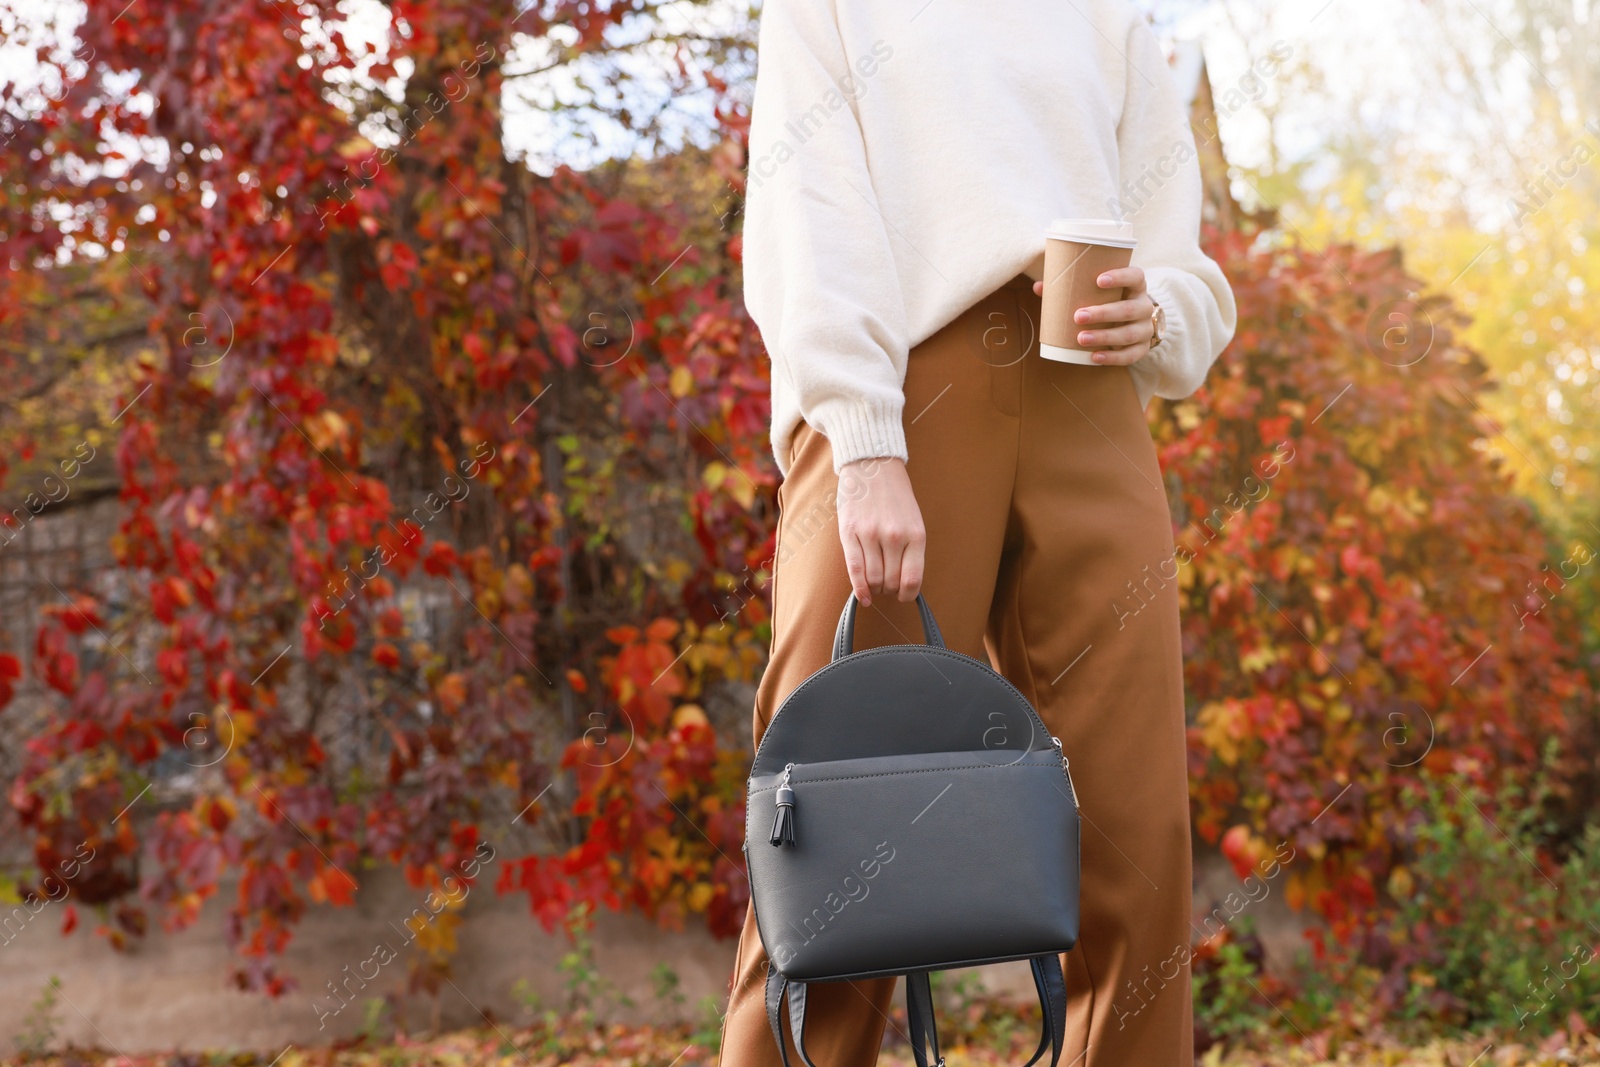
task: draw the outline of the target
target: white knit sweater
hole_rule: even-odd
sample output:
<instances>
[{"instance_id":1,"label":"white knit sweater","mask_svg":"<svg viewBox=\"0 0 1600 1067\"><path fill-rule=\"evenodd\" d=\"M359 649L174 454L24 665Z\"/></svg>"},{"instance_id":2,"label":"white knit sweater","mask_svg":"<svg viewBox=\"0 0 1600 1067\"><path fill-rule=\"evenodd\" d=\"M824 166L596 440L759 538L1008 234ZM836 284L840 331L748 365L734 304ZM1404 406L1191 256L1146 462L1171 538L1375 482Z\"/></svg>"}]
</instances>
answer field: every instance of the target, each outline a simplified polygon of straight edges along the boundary
<instances>
[{"instance_id":1,"label":"white knit sweater","mask_svg":"<svg viewBox=\"0 0 1600 1067\"><path fill-rule=\"evenodd\" d=\"M902 425L903 384L909 350L1018 273L1042 277L1044 227L1057 216L1130 218L1139 242L1134 258L1168 321L1164 344L1130 368L1141 406L1153 395L1177 399L1192 394L1234 332L1237 309L1223 272L1198 247L1201 183L1194 141L1180 95L1152 29L1126 0L764 0L759 33L759 68L752 108L743 244L745 301L773 360L771 443L780 469L786 473L792 432L802 418L829 438L836 469L855 459L893 455L909 461Z\"/></svg>"}]
</instances>

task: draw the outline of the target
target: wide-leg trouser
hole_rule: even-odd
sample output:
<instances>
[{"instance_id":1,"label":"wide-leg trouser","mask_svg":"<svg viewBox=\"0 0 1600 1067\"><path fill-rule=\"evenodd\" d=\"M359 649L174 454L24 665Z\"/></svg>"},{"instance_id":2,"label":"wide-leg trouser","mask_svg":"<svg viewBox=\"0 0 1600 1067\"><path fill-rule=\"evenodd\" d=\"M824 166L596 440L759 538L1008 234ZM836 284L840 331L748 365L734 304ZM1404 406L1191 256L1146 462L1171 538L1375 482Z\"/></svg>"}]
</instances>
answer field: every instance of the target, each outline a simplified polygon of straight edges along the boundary
<instances>
[{"instance_id":1,"label":"wide-leg trouser","mask_svg":"<svg viewBox=\"0 0 1600 1067\"><path fill-rule=\"evenodd\" d=\"M1039 299L1020 275L911 351L904 385L908 470L928 534L924 593L950 648L990 661L1031 700L1070 758L1083 826L1080 944L1064 957L1069 999L1065 1063L1093 1067L1189 1067L1193 1060L1189 970L1191 863L1180 636L1173 529L1153 443L1127 367L1064 365L1038 355ZM771 654L754 703L756 742L788 693L829 660L835 625L850 588L837 528L836 479L828 440L803 422L792 440L789 475L780 488ZM811 985L807 1047L818 1067L865 1067L876 1063L896 983L892 978ZM739 946L719 1061L728 1067L775 1067L781 1061L763 1009L767 962L753 913L748 911ZM922 640L915 606L881 594L858 617L856 649Z\"/></svg>"}]
</instances>

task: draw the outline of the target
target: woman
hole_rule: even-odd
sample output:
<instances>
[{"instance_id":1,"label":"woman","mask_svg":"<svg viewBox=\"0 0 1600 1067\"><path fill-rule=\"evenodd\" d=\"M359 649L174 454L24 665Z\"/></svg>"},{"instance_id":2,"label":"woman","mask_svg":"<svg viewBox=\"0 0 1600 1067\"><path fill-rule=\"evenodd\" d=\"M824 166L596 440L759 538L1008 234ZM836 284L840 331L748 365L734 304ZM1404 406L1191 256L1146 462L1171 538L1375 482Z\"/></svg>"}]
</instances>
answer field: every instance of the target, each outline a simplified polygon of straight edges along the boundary
<instances>
[{"instance_id":1,"label":"woman","mask_svg":"<svg viewBox=\"0 0 1600 1067\"><path fill-rule=\"evenodd\" d=\"M756 741L789 691L828 661L834 621L850 588L862 599L856 648L920 640L913 599L923 591L951 648L989 660L1027 695L1070 756L1083 819L1080 945L1064 958L1069 992L1067 1064L1160 1067L1192 1063L1188 946L1191 872L1180 637L1172 523L1143 409L1152 394L1176 399L1194 392L1235 329L1235 302L1219 267L1198 248L1201 183L1186 112L1154 34L1126 0L904 0L766 0L762 13L743 244L746 302L772 356L772 445L781 472L771 655L754 704ZM1038 355L1044 229L1057 216L1131 220L1139 242L1131 266L1098 278L1121 298L1077 313L1080 347L1096 351L1097 366L1053 362ZM895 989L893 978L812 986L807 1049L820 1067L875 1064ZM780 1063L761 998L767 962L753 915L746 915L725 1023L721 1063L739 1067Z\"/></svg>"}]
</instances>

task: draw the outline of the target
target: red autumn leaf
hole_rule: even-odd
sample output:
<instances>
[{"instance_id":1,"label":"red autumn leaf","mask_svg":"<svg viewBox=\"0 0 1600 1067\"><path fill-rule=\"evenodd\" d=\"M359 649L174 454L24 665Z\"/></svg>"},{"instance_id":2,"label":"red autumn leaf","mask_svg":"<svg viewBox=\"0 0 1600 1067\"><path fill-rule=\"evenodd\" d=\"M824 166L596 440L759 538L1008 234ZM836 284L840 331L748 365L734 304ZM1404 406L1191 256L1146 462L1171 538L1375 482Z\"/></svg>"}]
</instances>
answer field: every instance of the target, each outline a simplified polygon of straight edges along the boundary
<instances>
[{"instance_id":1,"label":"red autumn leaf","mask_svg":"<svg viewBox=\"0 0 1600 1067\"><path fill-rule=\"evenodd\" d=\"M348 906L354 902L357 885L353 878L342 870L331 868L324 868L317 876L329 902L337 906Z\"/></svg>"},{"instance_id":2,"label":"red autumn leaf","mask_svg":"<svg viewBox=\"0 0 1600 1067\"><path fill-rule=\"evenodd\" d=\"M42 663L44 681L50 687L68 695L75 694L79 684L78 658L73 654L65 651L49 655Z\"/></svg>"},{"instance_id":3,"label":"red autumn leaf","mask_svg":"<svg viewBox=\"0 0 1600 1067\"><path fill-rule=\"evenodd\" d=\"M459 561L453 546L443 542L434 542L429 547L423 566L426 573L438 577L446 576L459 567Z\"/></svg>"},{"instance_id":4,"label":"red autumn leaf","mask_svg":"<svg viewBox=\"0 0 1600 1067\"><path fill-rule=\"evenodd\" d=\"M182 688L187 685L189 674L187 657L181 649L168 648L159 651L156 658L158 670L169 685L175 688Z\"/></svg>"},{"instance_id":5,"label":"red autumn leaf","mask_svg":"<svg viewBox=\"0 0 1600 1067\"><path fill-rule=\"evenodd\" d=\"M465 704L467 689L465 676L458 672L452 672L440 681L437 692L443 710L448 714L454 714L460 711Z\"/></svg>"},{"instance_id":6,"label":"red autumn leaf","mask_svg":"<svg viewBox=\"0 0 1600 1067\"><path fill-rule=\"evenodd\" d=\"M646 636L653 641L666 642L677 634L681 627L678 621L670 618L659 618L652 621L646 629Z\"/></svg>"},{"instance_id":7,"label":"red autumn leaf","mask_svg":"<svg viewBox=\"0 0 1600 1067\"><path fill-rule=\"evenodd\" d=\"M1243 825L1235 825L1224 834L1221 843L1221 850L1225 858L1229 861L1238 877L1242 879L1249 875L1255 863L1255 857L1251 842L1251 833L1248 827Z\"/></svg>"},{"instance_id":8,"label":"red autumn leaf","mask_svg":"<svg viewBox=\"0 0 1600 1067\"><path fill-rule=\"evenodd\" d=\"M14 694L14 688L13 683L21 677L21 667L19 661L14 657L8 654L0 653L0 707L4 707L12 698Z\"/></svg>"}]
</instances>

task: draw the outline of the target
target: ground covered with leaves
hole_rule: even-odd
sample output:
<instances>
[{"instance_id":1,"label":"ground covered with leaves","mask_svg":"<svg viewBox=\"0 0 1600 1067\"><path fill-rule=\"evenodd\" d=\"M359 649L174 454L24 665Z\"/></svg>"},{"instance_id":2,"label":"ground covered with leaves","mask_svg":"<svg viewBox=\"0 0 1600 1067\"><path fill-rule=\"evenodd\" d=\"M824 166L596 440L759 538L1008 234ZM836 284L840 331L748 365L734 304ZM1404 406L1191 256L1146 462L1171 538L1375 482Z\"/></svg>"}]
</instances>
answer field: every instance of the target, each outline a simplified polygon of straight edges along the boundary
<instances>
[{"instance_id":1,"label":"ground covered with leaves","mask_svg":"<svg viewBox=\"0 0 1600 1067\"><path fill-rule=\"evenodd\" d=\"M586 1030L558 1032L548 1028L486 1028L458 1031L431 1038L408 1038L313 1049L293 1047L276 1054L244 1053L178 1053L129 1056L98 1050L68 1050L39 1057L18 1057L0 1061L6 1067L261 1067L409 1067L423 1064L453 1067L685 1067L716 1062L709 1036L684 1027L597 1026ZM1322 1039L1232 1047L1214 1045L1196 1060L1200 1067L1308 1067L1326 1064L1351 1067L1560 1067L1600 1063L1600 1034L1581 1032L1554 1035L1538 1045L1490 1038L1439 1039L1413 1047L1379 1041L1328 1042ZM1005 1038L992 1033L945 1050L949 1067L987 1067L1025 1062L1033 1047L1020 1030ZM911 1052L904 1044L884 1049L879 1067L911 1067Z\"/></svg>"}]
</instances>

